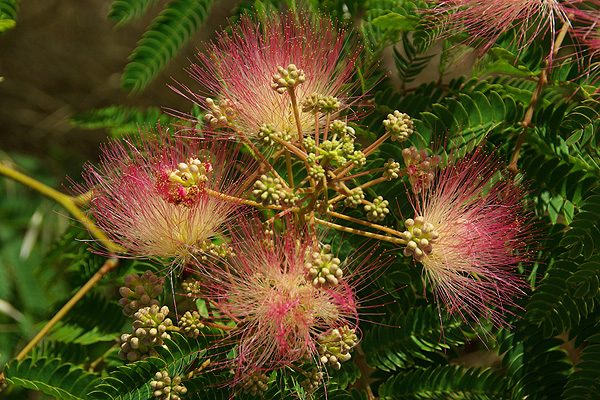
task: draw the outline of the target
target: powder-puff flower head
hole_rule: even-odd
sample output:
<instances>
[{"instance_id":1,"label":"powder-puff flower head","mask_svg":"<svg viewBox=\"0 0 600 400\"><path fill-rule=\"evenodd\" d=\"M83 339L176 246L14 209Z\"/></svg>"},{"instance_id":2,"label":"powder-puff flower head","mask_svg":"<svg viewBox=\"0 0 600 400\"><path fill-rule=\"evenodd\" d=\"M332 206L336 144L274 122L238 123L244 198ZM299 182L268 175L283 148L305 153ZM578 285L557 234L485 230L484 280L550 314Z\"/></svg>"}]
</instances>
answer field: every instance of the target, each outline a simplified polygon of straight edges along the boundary
<instances>
[{"instance_id":1,"label":"powder-puff flower head","mask_svg":"<svg viewBox=\"0 0 600 400\"><path fill-rule=\"evenodd\" d=\"M224 141L172 138L164 131L155 136L143 131L139 136L122 141L112 141L103 148L100 165L96 167L88 165L84 173L86 184L76 188L81 194L91 190L90 211L98 225L112 241L122 246L129 256L137 257L166 258L179 263L202 251L214 237L222 233L239 205L219 197L207 194L207 189L232 194L239 188L239 184L233 183L231 175L235 153Z\"/></svg>"},{"instance_id":2,"label":"powder-puff flower head","mask_svg":"<svg viewBox=\"0 0 600 400\"><path fill-rule=\"evenodd\" d=\"M350 350L358 341L356 327L358 317L354 286L348 282L345 275L350 275L343 262L330 253L329 246L319 244L317 238L308 233L300 231L290 223L283 235L266 233L258 222L255 227L247 226L240 230L240 234L232 244L234 255L230 256L225 269L212 268L213 279L205 279L201 281L204 288L201 295L210 298L223 314L237 321L238 328L233 332L238 345L234 369L239 380L258 371L269 371L291 365L309 362L317 365L319 369L330 367L338 369L341 362L350 359Z\"/></svg>"},{"instance_id":3,"label":"powder-puff flower head","mask_svg":"<svg viewBox=\"0 0 600 400\"><path fill-rule=\"evenodd\" d=\"M513 28L517 28L517 36L514 41L518 49L522 49L532 43L535 38L548 34L553 38L560 27L566 25L570 30L574 25L593 25L600 22L596 11L600 6L600 1L594 0L570 0L566 1L550 0L487 0L483 1L469 0L427 0L435 5L432 11L432 17L435 22L440 24L445 31L444 36L448 36L460 33L467 34L469 38L464 43L470 45L483 44L480 48L481 53L486 52L499 37L503 33Z\"/></svg>"},{"instance_id":4,"label":"powder-puff flower head","mask_svg":"<svg viewBox=\"0 0 600 400\"><path fill-rule=\"evenodd\" d=\"M207 115L208 122L214 125L224 125L249 135L257 134L261 126L269 125L270 129L289 134L297 131L290 97L273 89L275 75L275 84L285 77L294 78L297 105L313 95L338 97L343 108L357 99L351 100L352 87L348 87L348 81L353 75L358 54L362 50L358 44L346 41L346 33L337 29L328 18L301 13L280 15L274 15L256 21L250 16L244 16L238 24L233 26L231 32L223 32L207 49L208 55L199 55L199 64L192 65L189 72L206 90L207 97L184 87L182 94L209 111ZM302 131L309 131L315 126L314 114L304 113L301 117Z\"/></svg>"},{"instance_id":5,"label":"powder-puff flower head","mask_svg":"<svg viewBox=\"0 0 600 400\"><path fill-rule=\"evenodd\" d=\"M479 148L473 153L438 171L430 187L419 194L413 196L414 217L405 221L404 239L409 242L403 252L422 264L426 281L433 286L436 299L444 303L448 312L459 314L465 321L487 319L496 326L506 325L503 316L509 306L514 305L513 297L522 295L522 283L513 271L519 263L527 261L526 247L531 244L533 232L530 226L524 222L527 216L523 202L524 191L512 181L497 178L501 167L494 155L487 155Z\"/></svg>"}]
</instances>

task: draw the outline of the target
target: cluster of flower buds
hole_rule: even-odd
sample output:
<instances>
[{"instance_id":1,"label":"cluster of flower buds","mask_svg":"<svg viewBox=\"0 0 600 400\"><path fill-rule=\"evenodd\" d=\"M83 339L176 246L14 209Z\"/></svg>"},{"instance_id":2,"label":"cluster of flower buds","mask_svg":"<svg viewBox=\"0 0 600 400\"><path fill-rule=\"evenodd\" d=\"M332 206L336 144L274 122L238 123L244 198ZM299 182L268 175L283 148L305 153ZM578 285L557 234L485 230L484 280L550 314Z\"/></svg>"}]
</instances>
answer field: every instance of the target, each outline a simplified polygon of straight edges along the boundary
<instances>
[{"instance_id":1,"label":"cluster of flower buds","mask_svg":"<svg viewBox=\"0 0 600 400\"><path fill-rule=\"evenodd\" d=\"M274 204L277 204L285 199L286 195L280 180L267 175L263 175L255 182L252 194L266 206Z\"/></svg>"},{"instance_id":2,"label":"cluster of flower buds","mask_svg":"<svg viewBox=\"0 0 600 400\"><path fill-rule=\"evenodd\" d=\"M213 128L226 125L234 114L235 116L234 109L232 106L232 102L227 99L222 99L217 106L212 98L206 98L206 102L209 107L211 111L206 113L204 117L205 121Z\"/></svg>"},{"instance_id":3,"label":"cluster of flower buds","mask_svg":"<svg viewBox=\"0 0 600 400\"><path fill-rule=\"evenodd\" d=\"M155 375L155 380L150 381L150 386L152 389L152 395L158 400L180 400L182 396L187 393L186 387L181 384L182 380L180 376L175 376L171 378L166 370L161 372L157 372Z\"/></svg>"},{"instance_id":4,"label":"cluster of flower buds","mask_svg":"<svg viewBox=\"0 0 600 400\"><path fill-rule=\"evenodd\" d=\"M315 162L315 157L307 157L307 162L310 164L308 172L310 176L314 179L318 181L323 179L325 176L325 169L320 165Z\"/></svg>"},{"instance_id":5,"label":"cluster of flower buds","mask_svg":"<svg viewBox=\"0 0 600 400\"><path fill-rule=\"evenodd\" d=\"M118 290L122 297L118 302L123 308L123 315L130 316L143 307L147 307L159 304L157 297L163 293L163 280L152 273L148 269L141 277L137 274L129 274L124 276L125 285Z\"/></svg>"},{"instance_id":6,"label":"cluster of flower buds","mask_svg":"<svg viewBox=\"0 0 600 400\"><path fill-rule=\"evenodd\" d=\"M200 335L200 330L204 328L204 324L201 322L202 318L197 311L192 311L194 312L186 311L179 321L179 330L187 337L196 338Z\"/></svg>"},{"instance_id":7,"label":"cluster of flower buds","mask_svg":"<svg viewBox=\"0 0 600 400\"><path fill-rule=\"evenodd\" d=\"M157 190L169 202L179 205L191 206L195 201L198 195L203 191L205 183L208 179L207 174L212 171L212 166L210 162L203 162L196 158L190 158L187 163L183 162L179 163L176 169L172 169L166 166L160 173L156 185Z\"/></svg>"},{"instance_id":8,"label":"cluster of flower buds","mask_svg":"<svg viewBox=\"0 0 600 400\"><path fill-rule=\"evenodd\" d=\"M344 205L347 207L355 208L359 206L362 202L362 201L365 197L363 189L359 187L356 187L350 191L350 193L344 200Z\"/></svg>"},{"instance_id":9,"label":"cluster of flower buds","mask_svg":"<svg viewBox=\"0 0 600 400\"><path fill-rule=\"evenodd\" d=\"M364 209L367 214L367 219L372 222L376 222L383 221L388 214L390 212L388 208L389 203L386 199L385 201L382 196L379 196L373 200L372 204L368 204L364 206Z\"/></svg>"},{"instance_id":10,"label":"cluster of flower buds","mask_svg":"<svg viewBox=\"0 0 600 400\"><path fill-rule=\"evenodd\" d=\"M200 295L202 292L202 287L200 283L194 280L190 281L186 281L182 283L182 286L184 290L187 295L196 296Z\"/></svg>"},{"instance_id":11,"label":"cluster of flower buds","mask_svg":"<svg viewBox=\"0 0 600 400\"><path fill-rule=\"evenodd\" d=\"M270 86L279 93L284 94L289 88L293 88L298 85L303 83L306 79L303 70L298 69L294 64L289 64L286 68L279 66L278 69L278 74L273 74L273 82Z\"/></svg>"},{"instance_id":12,"label":"cluster of flower buds","mask_svg":"<svg viewBox=\"0 0 600 400\"><path fill-rule=\"evenodd\" d=\"M314 93L310 96L309 96L302 101L302 111L306 112L331 114L339 110L341 106L340 101L336 97L332 96L324 96L318 93Z\"/></svg>"},{"instance_id":13,"label":"cluster of flower buds","mask_svg":"<svg viewBox=\"0 0 600 400\"><path fill-rule=\"evenodd\" d=\"M314 390L319 386L323 379L323 372L318 369L319 368L314 367L310 372L305 373L305 379L299 385L308 392L312 392Z\"/></svg>"},{"instance_id":14,"label":"cluster of flower buds","mask_svg":"<svg viewBox=\"0 0 600 400\"><path fill-rule=\"evenodd\" d=\"M249 394L253 396L261 396L265 393L268 388L269 377L265 374L261 372L255 372L246 377L242 380L240 384L244 393Z\"/></svg>"},{"instance_id":15,"label":"cluster of flower buds","mask_svg":"<svg viewBox=\"0 0 600 400\"><path fill-rule=\"evenodd\" d=\"M343 273L340 263L340 259L334 256L330 253L331 249L331 245L323 245L320 251L315 251L308 255L305 267L308 271L308 279L316 287L330 287L338 285Z\"/></svg>"},{"instance_id":16,"label":"cluster of flower buds","mask_svg":"<svg viewBox=\"0 0 600 400\"><path fill-rule=\"evenodd\" d=\"M396 141L403 142L407 140L409 136L413 133L414 124L412 120L408 114L402 113L397 110L392 114L388 114L387 119L383 121L383 124L387 133L389 133L392 141Z\"/></svg>"},{"instance_id":17,"label":"cluster of flower buds","mask_svg":"<svg viewBox=\"0 0 600 400\"><path fill-rule=\"evenodd\" d=\"M333 120L329 127L329 132L337 137L344 137L348 135L354 139L356 137L356 133L354 129L350 126L348 126L346 122L339 120Z\"/></svg>"},{"instance_id":18,"label":"cluster of flower buds","mask_svg":"<svg viewBox=\"0 0 600 400\"><path fill-rule=\"evenodd\" d=\"M415 260L422 261L426 255L432 254L433 248L432 244L434 244L440 236L433 225L425 220L422 216L418 216L413 219L407 219L404 223L406 230L402 233L403 238L408 242L403 252L405 256L414 256Z\"/></svg>"},{"instance_id":19,"label":"cluster of flower buds","mask_svg":"<svg viewBox=\"0 0 600 400\"><path fill-rule=\"evenodd\" d=\"M383 173L383 177L389 181L390 180L395 179L399 177L400 169L400 164L392 159L390 158L385 164L384 162L384 167L385 169Z\"/></svg>"},{"instance_id":20,"label":"cluster of flower buds","mask_svg":"<svg viewBox=\"0 0 600 400\"><path fill-rule=\"evenodd\" d=\"M142 308L133 315L135 319L132 325L132 334L123 334L121 337L121 347L119 353L120 358L128 360L132 362L152 356L158 355L154 348L157 346L163 346L164 339L170 338L168 330L178 330L167 316L169 312L169 308L166 305L161 308L157 305Z\"/></svg>"},{"instance_id":21,"label":"cluster of flower buds","mask_svg":"<svg viewBox=\"0 0 600 400\"><path fill-rule=\"evenodd\" d=\"M318 339L320 360L325 365L329 365L338 371L341 367L340 362L344 362L351 359L350 350L357 344L358 339L354 329L347 326L333 329L320 335Z\"/></svg>"},{"instance_id":22,"label":"cluster of flower buds","mask_svg":"<svg viewBox=\"0 0 600 400\"><path fill-rule=\"evenodd\" d=\"M366 162L366 157L363 152L355 149L354 141L355 137L354 129L348 126L343 121L335 120L330 124L329 131L331 134L330 139L322 141L317 148L315 141L311 136L304 139L304 146L309 153L306 160L308 164L312 166L318 163L323 165L328 164L338 167L344 166L349 160L356 166L363 166Z\"/></svg>"},{"instance_id":23,"label":"cluster of flower buds","mask_svg":"<svg viewBox=\"0 0 600 400\"><path fill-rule=\"evenodd\" d=\"M425 190L432 184L434 177L433 168L437 166L441 161L441 157L438 155L431 157L426 149L424 149L419 151L415 146L410 146L412 147L403 149L402 153L407 170L407 173L414 193L419 193L423 190Z\"/></svg>"},{"instance_id":24,"label":"cluster of flower buds","mask_svg":"<svg viewBox=\"0 0 600 400\"><path fill-rule=\"evenodd\" d=\"M291 138L291 133L284 131L278 131L273 123L265 123L260 125L258 131L257 136L260 140L260 143L266 147L271 147L278 150L281 146L279 142L274 138L278 138L284 141L289 141Z\"/></svg>"},{"instance_id":25,"label":"cluster of flower buds","mask_svg":"<svg viewBox=\"0 0 600 400\"><path fill-rule=\"evenodd\" d=\"M334 211L334 204L332 204L325 200L317 200L315 204L315 211L320 214L325 215L330 212Z\"/></svg>"},{"instance_id":26,"label":"cluster of flower buds","mask_svg":"<svg viewBox=\"0 0 600 400\"><path fill-rule=\"evenodd\" d=\"M208 259L209 255L214 257L225 258L233 255L233 249L230 245L226 243L218 244L213 243L210 239L206 239L197 245L200 252L194 256L203 261L205 261Z\"/></svg>"}]
</instances>

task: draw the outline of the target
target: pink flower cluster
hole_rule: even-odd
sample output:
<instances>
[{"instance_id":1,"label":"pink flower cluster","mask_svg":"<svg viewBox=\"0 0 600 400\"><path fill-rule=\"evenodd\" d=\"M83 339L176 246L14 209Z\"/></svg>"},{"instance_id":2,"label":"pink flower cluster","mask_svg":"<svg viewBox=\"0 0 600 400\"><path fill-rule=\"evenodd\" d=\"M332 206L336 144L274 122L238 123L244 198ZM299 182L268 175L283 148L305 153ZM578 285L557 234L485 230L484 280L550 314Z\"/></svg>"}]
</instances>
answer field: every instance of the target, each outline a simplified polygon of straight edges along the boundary
<instances>
[{"instance_id":1,"label":"pink flower cluster","mask_svg":"<svg viewBox=\"0 0 600 400\"><path fill-rule=\"evenodd\" d=\"M600 0L570 0L566 1L548 0L488 0L484 1L470 0L428 0L433 6L431 17L436 24L440 24L443 31L442 36L447 37L457 34L466 34L468 38L463 43L470 46L477 45L481 53L486 52L499 37L503 33L513 28L518 30L514 40L518 49L522 49L528 46L537 38L549 34L553 40L561 25L567 25L573 35L581 37L584 32L588 32L589 37L594 36L589 34L592 30L597 31L597 26L600 22Z\"/></svg>"},{"instance_id":2,"label":"pink flower cluster","mask_svg":"<svg viewBox=\"0 0 600 400\"><path fill-rule=\"evenodd\" d=\"M436 299L444 303L449 313L456 313L467 321L479 322L482 317L497 326L505 325L504 315L508 308L515 305L513 298L521 296L523 283L515 274L515 269L520 263L529 261L527 251L535 236L535 231L526 221L527 216L524 210L524 190L511 180L499 178L501 166L495 155L488 155L478 148L475 152L437 172L431 185L421 193L413 195L414 218L406 219L404 237L408 242L404 255L412 256L423 265L426 280L434 287Z\"/></svg>"},{"instance_id":3,"label":"pink flower cluster","mask_svg":"<svg viewBox=\"0 0 600 400\"><path fill-rule=\"evenodd\" d=\"M235 179L235 160L236 152L232 145L222 141L190 140L170 137L168 132L158 132L157 136L149 132L143 132L137 137L132 137L124 141L113 141L104 148L99 167L87 166L84 174L85 184L77 187L76 191L83 194L91 190L90 211L99 227L106 233L110 240L118 244L131 256L167 259L179 264L201 252L204 243L223 233L236 212L240 209L240 204L226 199L206 194L206 189L228 194L237 194L242 182ZM253 168L251 163L244 163L248 173ZM220 166L213 170L212 165Z\"/></svg>"},{"instance_id":4,"label":"pink flower cluster","mask_svg":"<svg viewBox=\"0 0 600 400\"><path fill-rule=\"evenodd\" d=\"M289 13L256 22L250 17L246 16L227 33L222 33L215 42L208 46L208 55L198 55L199 63L191 66L188 72L207 90L197 94L184 86L181 93L209 112L220 123L248 135L255 135L262 124L271 124L274 130L289 133L297 131L290 96L283 96L272 88L273 76L278 73L278 67L287 68L291 63L304 72L306 80L295 88L298 105L306 98L316 93L323 96L335 96L344 102L343 108L354 102L351 98L352 87L348 86L349 78L353 75L361 48L356 44L348 46L346 34L335 27L330 20L303 13L294 14ZM303 131L309 131L314 128L314 116L305 113L301 123Z\"/></svg>"},{"instance_id":5,"label":"pink flower cluster","mask_svg":"<svg viewBox=\"0 0 600 400\"><path fill-rule=\"evenodd\" d=\"M243 226L234 238L233 245L234 256L225 261L228 268L214 267L210 262L199 268L208 270L213 278L202 281L202 295L207 296L223 315L238 322L238 328L233 334L238 340L236 372L238 376L246 376L256 371L269 371L294 364L308 362L319 365L334 365L351 357L347 353L351 348L345 349L344 355L328 353L319 340L336 329L355 332L358 318L357 303L354 286L340 272L332 285L318 285L311 275L311 269L327 270L341 269L340 260L328 255L313 234L300 230L289 220L285 235L269 235L258 222Z\"/></svg>"},{"instance_id":6,"label":"pink flower cluster","mask_svg":"<svg viewBox=\"0 0 600 400\"><path fill-rule=\"evenodd\" d=\"M160 131L156 136L146 132L136 138L112 142L104 149L100 167L87 166L84 177L87 183L77 189L82 194L91 189L90 211L99 227L131 256L165 259L199 271L198 295L208 302L218 317L233 323L230 338L236 341L235 369L238 382L253 374L307 362L318 366L338 368L358 341L357 281L347 277L347 266L320 241L317 233L305 227L306 218L279 221L285 234L267 233L257 221L247 219L249 213L241 207L249 186L262 172L246 160L238 161L234 141L210 139L174 138ZM434 288L435 298L445 304L449 313L457 314L470 323L488 319L496 326L506 326L505 315L524 285L514 272L517 265L528 260L527 247L532 241L532 228L525 221L522 189L513 181L499 178L501 166L494 155L487 155L480 149L443 169L433 170L442 159L411 147L402 151L408 179L413 188L414 217L405 220L405 232L394 231L396 243L405 243L404 253L422 264L426 279ZM217 100L206 99L186 88L182 92L207 109L218 123L245 134L256 134L264 123L273 124L276 130L293 133L296 129L290 96L273 90L273 75L279 70L302 70L306 80L295 88L298 102L314 94L339 97L349 106L351 89L346 86L355 68L353 60L360 50L355 48L344 54L344 34L336 31L329 20L309 17L305 14L289 14L255 23L247 16L227 34L223 33L209 48L209 56L200 56L201 66L193 65L190 72ZM569 23L561 2L490 2L444 1L437 10L463 17L460 22L489 40L496 40L499 31L518 19L537 23L536 34L546 30L540 21L557 17ZM308 114L300 123L302 129L314 129L315 115ZM374 261L368 269L378 269L383 262ZM223 242L227 251L212 251Z\"/></svg>"}]
</instances>

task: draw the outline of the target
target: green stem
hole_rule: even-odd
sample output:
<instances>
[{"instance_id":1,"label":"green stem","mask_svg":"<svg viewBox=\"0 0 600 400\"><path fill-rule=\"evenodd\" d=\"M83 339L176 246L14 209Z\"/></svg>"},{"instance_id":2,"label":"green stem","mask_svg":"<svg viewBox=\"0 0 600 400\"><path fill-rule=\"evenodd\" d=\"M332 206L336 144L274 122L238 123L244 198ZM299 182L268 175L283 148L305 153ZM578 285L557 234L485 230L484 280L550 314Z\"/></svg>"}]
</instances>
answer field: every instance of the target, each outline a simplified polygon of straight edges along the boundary
<instances>
[{"instance_id":1,"label":"green stem","mask_svg":"<svg viewBox=\"0 0 600 400\"><path fill-rule=\"evenodd\" d=\"M295 120L298 132L298 139L300 146L300 148L305 152L305 148L303 142L303 134L300 117L296 99L295 92L293 87L288 88L288 90L290 97L291 101Z\"/></svg>"},{"instance_id":2,"label":"green stem","mask_svg":"<svg viewBox=\"0 0 600 400\"><path fill-rule=\"evenodd\" d=\"M104 263L100 269L94 274L92 278L81 287L75 294L54 316L38 333L19 353L16 358L18 361L22 361L25 357L44 337L52 328L56 323L60 321L91 288L105 275L110 271L114 269L118 266L119 262L118 258L109 258ZM4 380L3 372L0 376L0 383Z\"/></svg>"},{"instance_id":3,"label":"green stem","mask_svg":"<svg viewBox=\"0 0 600 400\"><path fill-rule=\"evenodd\" d=\"M77 205L77 202L82 201L78 198L74 198L58 191L32 178L1 163L0 164L0 174L12 179L39 192L49 198L57 202L82 223L94 238L113 254L121 252L122 248L110 240L82 211Z\"/></svg>"},{"instance_id":4,"label":"green stem","mask_svg":"<svg viewBox=\"0 0 600 400\"><path fill-rule=\"evenodd\" d=\"M365 189L381 182L389 180L388 179L384 177L380 177L359 186L361 189Z\"/></svg>"},{"instance_id":5,"label":"green stem","mask_svg":"<svg viewBox=\"0 0 600 400\"><path fill-rule=\"evenodd\" d=\"M331 122L331 113L327 113L326 121L324 129L323 140L324 141L326 141L328 137L329 127L329 126Z\"/></svg>"},{"instance_id":6,"label":"green stem","mask_svg":"<svg viewBox=\"0 0 600 400\"><path fill-rule=\"evenodd\" d=\"M316 223L331 228L341 231L360 235L369 238L386 241L395 244L406 245L407 241L403 239L373 233L352 228L337 224L317 218L315 218Z\"/></svg>"},{"instance_id":7,"label":"green stem","mask_svg":"<svg viewBox=\"0 0 600 400\"><path fill-rule=\"evenodd\" d=\"M276 178L278 178L285 187L289 187L286 180L282 178L271 164L258 148L250 141L246 135L240 132L236 132L245 144L249 146L252 150L254 155L258 156L259 160L267 167Z\"/></svg>"},{"instance_id":8,"label":"green stem","mask_svg":"<svg viewBox=\"0 0 600 400\"><path fill-rule=\"evenodd\" d=\"M379 138L374 142L366 149L362 153L367 157L374 151L386 140L391 136L390 133L385 133L384 135Z\"/></svg>"},{"instance_id":9,"label":"green stem","mask_svg":"<svg viewBox=\"0 0 600 400\"><path fill-rule=\"evenodd\" d=\"M223 193L206 188L204 188L204 192L211 196L221 198L230 201L238 203L252 206L260 208L264 208L276 210L280 210L283 208L280 206L270 205L266 205L247 199L243 199L235 196L227 195Z\"/></svg>"},{"instance_id":10,"label":"green stem","mask_svg":"<svg viewBox=\"0 0 600 400\"><path fill-rule=\"evenodd\" d=\"M555 56L559 50L570 26L568 23L565 23L557 35L553 45L554 49L546 67L541 70L536 87L531 98L523 120L521 124L523 128L516 142L512 157L507 169L511 173L515 174L518 172L517 163L521 148L524 142L527 130L532 126L532 117L538 101L541 97L545 83L547 82L548 72L552 66L553 56Z\"/></svg>"},{"instance_id":11,"label":"green stem","mask_svg":"<svg viewBox=\"0 0 600 400\"><path fill-rule=\"evenodd\" d=\"M293 173L292 165L290 152L286 152L286 164L288 176L290 187L295 189Z\"/></svg>"},{"instance_id":12,"label":"green stem","mask_svg":"<svg viewBox=\"0 0 600 400\"><path fill-rule=\"evenodd\" d=\"M375 229L389 233L396 236L402 236L402 233L396 230L395 229L365 221L339 213L331 211L327 213L327 214L333 217L342 219L350 221L355 223L364 225L370 228Z\"/></svg>"}]
</instances>

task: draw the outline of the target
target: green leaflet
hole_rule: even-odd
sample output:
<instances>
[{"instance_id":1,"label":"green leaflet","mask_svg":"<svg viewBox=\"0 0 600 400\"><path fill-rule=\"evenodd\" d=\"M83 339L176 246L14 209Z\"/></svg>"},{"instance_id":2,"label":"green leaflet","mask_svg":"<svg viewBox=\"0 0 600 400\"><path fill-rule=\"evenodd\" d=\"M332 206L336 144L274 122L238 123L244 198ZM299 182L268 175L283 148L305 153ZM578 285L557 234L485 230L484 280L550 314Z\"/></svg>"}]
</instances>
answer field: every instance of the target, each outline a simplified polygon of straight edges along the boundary
<instances>
[{"instance_id":1,"label":"green leaflet","mask_svg":"<svg viewBox=\"0 0 600 400\"><path fill-rule=\"evenodd\" d=\"M137 399L146 399L151 397L150 383L154 378L155 373L166 369L171 377L188 372L187 368L197 359L203 360L208 342L206 338L202 335L195 339L186 338L177 333L171 333L172 339L165 339L166 348L156 348L161 357L150 357L145 360L140 361L120 367L107 378L90 393L90 399L130 400Z\"/></svg>"},{"instance_id":2,"label":"green leaflet","mask_svg":"<svg viewBox=\"0 0 600 400\"><path fill-rule=\"evenodd\" d=\"M196 32L206 19L213 0L171 0L160 14L152 23L130 56L122 76L122 88L136 92L142 91L147 85L151 83L166 66L179 52L188 39Z\"/></svg>"},{"instance_id":3,"label":"green leaflet","mask_svg":"<svg viewBox=\"0 0 600 400\"><path fill-rule=\"evenodd\" d=\"M504 374L496 371L467 368L462 366L449 365L424 369L416 368L391 377L380 387L379 392L381 398L388 399L426 399L430 400L454 398L455 393L461 393L460 399L487 399L494 400L510 398Z\"/></svg>"},{"instance_id":4,"label":"green leaflet","mask_svg":"<svg viewBox=\"0 0 600 400\"><path fill-rule=\"evenodd\" d=\"M504 337L497 352L502 355L502 366L506 373L507 380L511 389L512 398L544 399L559 398L564 388L568 374L573 365L568 361L566 352L559 347L564 343L562 339L554 337L546 338L544 334L537 326L531 325L525 320L520 320L510 332L503 332Z\"/></svg>"},{"instance_id":5,"label":"green leaflet","mask_svg":"<svg viewBox=\"0 0 600 400\"><path fill-rule=\"evenodd\" d=\"M419 18L412 16L403 15L396 13L392 12L387 14L374 18L371 23L375 26L379 28L385 28L398 30L405 31L409 31L415 28Z\"/></svg>"},{"instance_id":6,"label":"green leaflet","mask_svg":"<svg viewBox=\"0 0 600 400\"><path fill-rule=\"evenodd\" d=\"M461 327L461 322L447 319L443 320L443 332L440 323L439 310L435 304L424 307L413 307L401 313L396 313L392 318L374 326L370 330L365 332L365 336L361 345L366 355L366 361L372 367L387 371L393 371L413 367L418 363L426 362L437 359L440 353L444 353L453 347L465 343L466 339ZM444 342L439 341L443 336Z\"/></svg>"},{"instance_id":7,"label":"green leaflet","mask_svg":"<svg viewBox=\"0 0 600 400\"><path fill-rule=\"evenodd\" d=\"M595 194L586 198L584 204L574 218L570 225L571 229L566 233L559 244L568 248L570 258L575 258L582 254L585 259L589 259L592 255L597 253L600 249L600 194ZM594 193L598 193L597 189Z\"/></svg>"},{"instance_id":8,"label":"green leaflet","mask_svg":"<svg viewBox=\"0 0 600 400\"><path fill-rule=\"evenodd\" d=\"M592 334L586 337L587 345L582 351L579 359L581 360L577 365L577 369L569 376L563 396L564 400L589 399L600 397L600 386L597 378L600 374L600 347L600 323L596 323L592 329Z\"/></svg>"},{"instance_id":9,"label":"green leaflet","mask_svg":"<svg viewBox=\"0 0 600 400\"><path fill-rule=\"evenodd\" d=\"M414 44L415 38L409 39L408 35L402 35L402 52L395 46L393 50L393 58L398 72L398 76L404 84L405 83L414 81L417 75L421 73L429 64L434 55L433 54L427 55L423 55L429 48L428 42L420 46Z\"/></svg>"},{"instance_id":10,"label":"green leaflet","mask_svg":"<svg viewBox=\"0 0 600 400\"><path fill-rule=\"evenodd\" d=\"M4 33L5 31L13 28L16 24L18 9L18 4L20 0L0 0L0 35Z\"/></svg>"},{"instance_id":11,"label":"green leaflet","mask_svg":"<svg viewBox=\"0 0 600 400\"><path fill-rule=\"evenodd\" d=\"M140 17L156 0L115 0L111 5L108 15L109 19L117 22L116 26L122 26Z\"/></svg>"},{"instance_id":12,"label":"green leaflet","mask_svg":"<svg viewBox=\"0 0 600 400\"><path fill-rule=\"evenodd\" d=\"M153 128L159 123L167 123L172 119L161 111L159 107L149 107L145 109L140 109L131 107L114 105L107 107L74 114L71 118L71 122L75 125L87 129L108 129L112 136L119 136L128 133L135 133L144 127Z\"/></svg>"},{"instance_id":13,"label":"green leaflet","mask_svg":"<svg viewBox=\"0 0 600 400\"><path fill-rule=\"evenodd\" d=\"M593 297L587 296L588 292L597 293L598 278L597 274L598 262L596 261L585 263L580 266L571 260L559 260L553 264L547 275L537 288L529 300L527 306L526 319L539 326L545 338L549 338L567 331L594 310L595 303Z\"/></svg>"},{"instance_id":14,"label":"green leaflet","mask_svg":"<svg viewBox=\"0 0 600 400\"><path fill-rule=\"evenodd\" d=\"M43 358L34 362L31 358L27 358L19 363L16 359L6 366L4 371L8 383L21 386L27 388L41 391L58 399L71 400L79 400L88 399L87 394L102 380L98 375L86 372L79 367L66 363L62 363L60 359L55 358L51 359Z\"/></svg>"}]
</instances>

